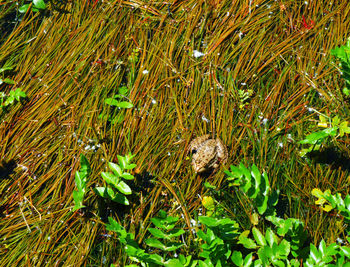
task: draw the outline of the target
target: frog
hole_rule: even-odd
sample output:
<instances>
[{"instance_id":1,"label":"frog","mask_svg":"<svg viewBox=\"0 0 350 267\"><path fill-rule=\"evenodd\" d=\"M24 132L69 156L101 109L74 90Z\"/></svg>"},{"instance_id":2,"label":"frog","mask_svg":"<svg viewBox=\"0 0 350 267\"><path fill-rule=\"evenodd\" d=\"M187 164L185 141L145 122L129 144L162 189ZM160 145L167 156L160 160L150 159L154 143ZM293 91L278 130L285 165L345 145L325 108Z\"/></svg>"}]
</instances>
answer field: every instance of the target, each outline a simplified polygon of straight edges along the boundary
<instances>
[{"instance_id":1,"label":"frog","mask_svg":"<svg viewBox=\"0 0 350 267\"><path fill-rule=\"evenodd\" d=\"M228 153L227 148L222 141L218 138L215 139L211 138L210 134L205 134L207 135L200 136L191 141L189 145L188 151L192 153L192 165L195 172L199 174L204 173L215 170L222 164L226 162L228 157Z\"/></svg>"}]
</instances>

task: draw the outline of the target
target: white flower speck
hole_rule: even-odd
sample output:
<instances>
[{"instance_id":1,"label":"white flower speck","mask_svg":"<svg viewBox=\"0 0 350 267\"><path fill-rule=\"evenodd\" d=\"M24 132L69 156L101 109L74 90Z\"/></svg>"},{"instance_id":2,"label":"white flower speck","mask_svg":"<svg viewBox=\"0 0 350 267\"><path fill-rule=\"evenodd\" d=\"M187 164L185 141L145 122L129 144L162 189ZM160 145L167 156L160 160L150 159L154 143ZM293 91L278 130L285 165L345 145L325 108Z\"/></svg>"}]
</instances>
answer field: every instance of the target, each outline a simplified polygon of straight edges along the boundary
<instances>
[{"instance_id":1,"label":"white flower speck","mask_svg":"<svg viewBox=\"0 0 350 267\"><path fill-rule=\"evenodd\" d=\"M196 58L198 58L204 56L205 54L197 50L194 50L193 52L193 56Z\"/></svg>"},{"instance_id":2,"label":"white flower speck","mask_svg":"<svg viewBox=\"0 0 350 267\"><path fill-rule=\"evenodd\" d=\"M146 69L141 72L144 74L144 75L149 73L150 72Z\"/></svg>"}]
</instances>

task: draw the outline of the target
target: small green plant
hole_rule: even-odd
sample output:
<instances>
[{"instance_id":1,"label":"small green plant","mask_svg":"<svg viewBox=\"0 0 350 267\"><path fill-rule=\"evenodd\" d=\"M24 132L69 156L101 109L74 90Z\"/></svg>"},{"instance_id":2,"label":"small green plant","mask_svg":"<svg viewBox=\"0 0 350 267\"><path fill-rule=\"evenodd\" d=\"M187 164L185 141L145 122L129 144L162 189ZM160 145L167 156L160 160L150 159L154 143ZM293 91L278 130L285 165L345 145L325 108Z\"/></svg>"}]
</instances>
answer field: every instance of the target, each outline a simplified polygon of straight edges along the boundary
<instances>
[{"instance_id":1,"label":"small green plant","mask_svg":"<svg viewBox=\"0 0 350 267\"><path fill-rule=\"evenodd\" d=\"M102 172L101 175L104 180L108 185L104 187L97 187L93 189L95 193L100 196L125 205L129 205L129 202L125 195L130 195L132 192L131 188L121 179L130 180L134 179L134 176L125 171L130 170L137 166L135 164L131 163L131 159L135 156L130 154L126 156L117 155L118 160L119 164L114 163L109 161L108 165L112 172Z\"/></svg>"},{"instance_id":2,"label":"small green plant","mask_svg":"<svg viewBox=\"0 0 350 267\"><path fill-rule=\"evenodd\" d=\"M278 192L275 191L271 192L267 175L266 173L261 174L258 169L256 165L254 165L250 168L247 168L241 163L238 167L230 165L230 171L226 170L225 172L228 176L227 179L230 183L230 186L238 186L242 192L244 192L247 196L249 198L254 200L253 204L257 209L260 215L270 215L275 212L273 206L277 205L278 197Z\"/></svg>"},{"instance_id":3,"label":"small green plant","mask_svg":"<svg viewBox=\"0 0 350 267\"><path fill-rule=\"evenodd\" d=\"M83 202L84 197L86 190L86 186L87 178L91 172L91 168L89 163L86 157L82 154L80 156L80 162L81 168L80 166L80 171L76 171L75 176L75 182L77 189L76 191L73 191L73 197L75 204L73 210L74 211L75 211L84 207Z\"/></svg>"},{"instance_id":4,"label":"small green plant","mask_svg":"<svg viewBox=\"0 0 350 267\"><path fill-rule=\"evenodd\" d=\"M343 92L346 96L350 96L350 38L348 38L347 43L341 47L337 47L331 50L331 55L333 55L337 57L341 61L342 75L345 80L346 84L347 85L343 88Z\"/></svg>"},{"instance_id":5,"label":"small green plant","mask_svg":"<svg viewBox=\"0 0 350 267\"><path fill-rule=\"evenodd\" d=\"M242 109L248 105L248 103L247 103L252 96L253 96L254 92L252 89L242 90L244 89L238 89L238 96L240 101L239 108L240 109Z\"/></svg>"},{"instance_id":6,"label":"small green plant","mask_svg":"<svg viewBox=\"0 0 350 267\"><path fill-rule=\"evenodd\" d=\"M30 6L31 4L32 6L32 10L33 12L37 12L41 10L45 10L46 9L46 5L44 1L45 0L32 0L31 3L22 5L19 9L19 12L22 13L26 13Z\"/></svg>"},{"instance_id":7,"label":"small green plant","mask_svg":"<svg viewBox=\"0 0 350 267\"><path fill-rule=\"evenodd\" d=\"M108 98L104 100L105 104L112 106L117 108L113 113L108 115L102 112L99 116L99 118L104 119L112 123L113 124L122 122L124 119L124 115L118 111L120 110L118 109L128 109L133 107L132 103L128 101L123 101L123 99L127 99L128 88L126 86L122 86L118 88L118 94L114 95L112 98Z\"/></svg>"},{"instance_id":8,"label":"small green plant","mask_svg":"<svg viewBox=\"0 0 350 267\"><path fill-rule=\"evenodd\" d=\"M341 121L339 117L337 116L330 118L320 114L318 126L320 127L327 128L320 131L314 132L306 136L303 140L299 141L299 144L303 144L312 145L311 147L305 148L301 150L300 155L303 156L312 151L319 150L322 144L326 142L331 138L343 137L345 133L350 133L350 128L347 121Z\"/></svg>"},{"instance_id":9,"label":"small green plant","mask_svg":"<svg viewBox=\"0 0 350 267\"><path fill-rule=\"evenodd\" d=\"M25 92L22 91L21 88L17 88L16 90L11 90L7 96L4 92L0 92L0 108L1 108L3 112L7 112L8 108L13 105L17 102L19 102L27 97L25 93Z\"/></svg>"},{"instance_id":10,"label":"small green plant","mask_svg":"<svg viewBox=\"0 0 350 267\"><path fill-rule=\"evenodd\" d=\"M185 257L180 254L178 259L173 258L175 253L172 253L180 248L185 244L178 242L174 242L175 239L186 232L182 229L175 228L175 225L179 219L178 217L167 216L166 212L161 210L156 218L151 219L152 223L157 227L147 229L153 237L146 239L145 243L150 247L153 253L148 253L141 249L134 239L134 235L127 232L125 228L118 223L113 218L109 217L109 224L106 225L106 229L117 233L119 241L122 243L130 260L140 262L142 266L193 266L195 265L190 265L192 256ZM157 253L159 250L164 255L162 256ZM127 265L131 267L135 265Z\"/></svg>"}]
</instances>

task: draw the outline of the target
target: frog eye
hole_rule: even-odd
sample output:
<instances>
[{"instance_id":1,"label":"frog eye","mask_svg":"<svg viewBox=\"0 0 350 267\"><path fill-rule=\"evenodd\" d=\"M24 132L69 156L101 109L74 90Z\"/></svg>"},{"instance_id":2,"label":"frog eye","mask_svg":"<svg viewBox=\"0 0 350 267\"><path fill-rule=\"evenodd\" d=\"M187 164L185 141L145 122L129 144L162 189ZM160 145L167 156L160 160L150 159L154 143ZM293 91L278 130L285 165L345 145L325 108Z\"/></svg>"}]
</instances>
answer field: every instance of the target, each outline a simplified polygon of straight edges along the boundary
<instances>
[{"instance_id":1,"label":"frog eye","mask_svg":"<svg viewBox=\"0 0 350 267\"><path fill-rule=\"evenodd\" d=\"M197 153L197 150L196 149L192 149L191 153L193 154Z\"/></svg>"}]
</instances>

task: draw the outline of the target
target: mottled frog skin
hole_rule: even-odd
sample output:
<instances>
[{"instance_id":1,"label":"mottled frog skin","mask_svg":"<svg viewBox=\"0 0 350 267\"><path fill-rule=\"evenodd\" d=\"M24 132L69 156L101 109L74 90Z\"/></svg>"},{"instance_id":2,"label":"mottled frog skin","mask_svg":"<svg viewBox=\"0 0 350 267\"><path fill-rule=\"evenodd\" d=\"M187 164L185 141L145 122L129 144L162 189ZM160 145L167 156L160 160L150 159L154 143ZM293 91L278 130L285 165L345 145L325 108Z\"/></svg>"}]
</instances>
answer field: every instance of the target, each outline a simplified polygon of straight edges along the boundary
<instances>
[{"instance_id":1,"label":"mottled frog skin","mask_svg":"<svg viewBox=\"0 0 350 267\"><path fill-rule=\"evenodd\" d=\"M226 163L228 156L227 148L219 138L211 139L209 134L195 138L189 145L189 151L192 152L192 165L196 173L201 173L217 169L221 163Z\"/></svg>"}]
</instances>

